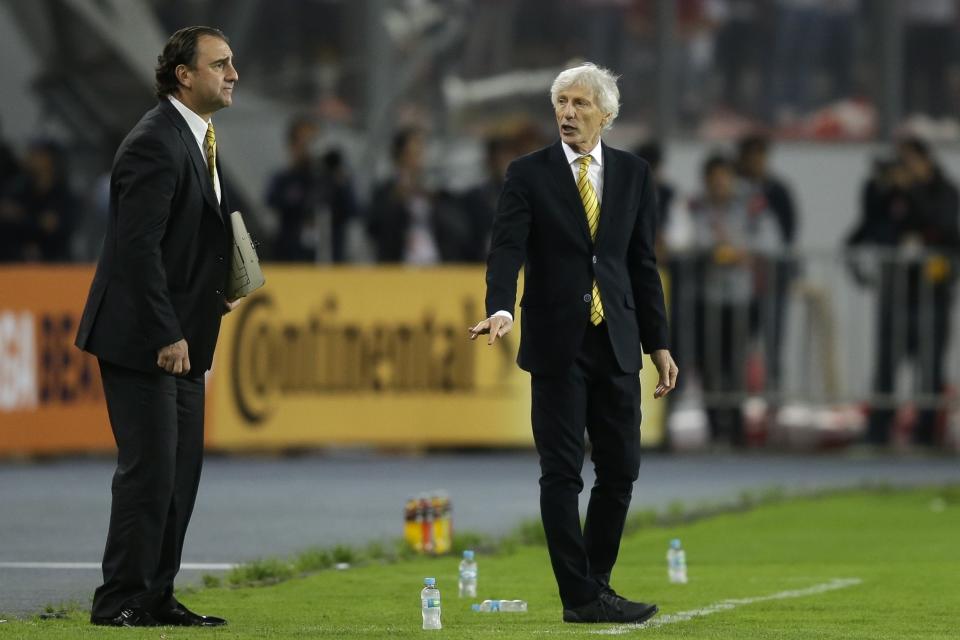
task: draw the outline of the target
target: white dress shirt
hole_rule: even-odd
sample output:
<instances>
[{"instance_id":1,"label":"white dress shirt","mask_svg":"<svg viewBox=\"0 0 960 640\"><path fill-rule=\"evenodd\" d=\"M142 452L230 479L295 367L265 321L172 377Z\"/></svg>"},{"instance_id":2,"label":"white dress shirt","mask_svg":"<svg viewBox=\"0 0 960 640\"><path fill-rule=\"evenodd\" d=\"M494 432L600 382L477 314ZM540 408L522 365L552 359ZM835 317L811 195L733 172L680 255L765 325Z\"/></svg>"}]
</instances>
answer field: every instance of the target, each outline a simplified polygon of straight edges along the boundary
<instances>
[{"instance_id":1,"label":"white dress shirt","mask_svg":"<svg viewBox=\"0 0 960 640\"><path fill-rule=\"evenodd\" d=\"M603 160L601 143L599 139L596 145L588 154L579 154L563 141L562 144L564 153L572 171L575 183L576 184L579 178L580 168L580 160L584 155L588 155L593 158L588 166L588 171L587 176L593 186L598 199L598 203L602 203L603 183L603 173L602 168Z\"/></svg>"},{"instance_id":2,"label":"white dress shirt","mask_svg":"<svg viewBox=\"0 0 960 640\"><path fill-rule=\"evenodd\" d=\"M588 154L581 154L575 151L565 142L561 142L564 153L572 171L574 183L578 182L580 171L580 159L585 155L591 156L592 160L588 166L587 177L590 181L597 196L598 203L602 203L603 183L603 165L602 146L599 137L597 143ZM513 315L507 310L496 311L495 316L503 316L513 320Z\"/></svg>"},{"instance_id":3,"label":"white dress shirt","mask_svg":"<svg viewBox=\"0 0 960 640\"><path fill-rule=\"evenodd\" d=\"M207 156L205 146L205 139L209 123L173 96L168 94L169 100L185 120L194 136L199 146L204 163L207 164ZM221 187L218 173L214 167L214 187L218 203L221 199Z\"/></svg>"}]
</instances>

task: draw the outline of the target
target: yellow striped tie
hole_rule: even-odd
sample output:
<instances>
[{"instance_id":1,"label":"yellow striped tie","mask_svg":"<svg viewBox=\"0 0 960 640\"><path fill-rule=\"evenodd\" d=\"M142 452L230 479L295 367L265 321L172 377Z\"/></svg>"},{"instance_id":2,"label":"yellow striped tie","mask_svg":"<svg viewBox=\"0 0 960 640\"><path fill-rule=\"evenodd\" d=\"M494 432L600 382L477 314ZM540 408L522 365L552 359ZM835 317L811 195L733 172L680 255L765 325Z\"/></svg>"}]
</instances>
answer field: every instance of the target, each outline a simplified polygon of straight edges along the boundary
<instances>
[{"instance_id":1,"label":"yellow striped tie","mask_svg":"<svg viewBox=\"0 0 960 640\"><path fill-rule=\"evenodd\" d=\"M213 183L215 180L216 154L216 142L215 131L211 121L208 125L205 137L205 147L206 155L210 177Z\"/></svg>"},{"instance_id":2,"label":"yellow striped tie","mask_svg":"<svg viewBox=\"0 0 960 640\"><path fill-rule=\"evenodd\" d=\"M588 176L588 168L593 156L587 155L581 157L579 161L579 174L577 184L579 192L584 208L592 240L596 241L599 219L600 207L596 192ZM604 320L604 313L599 290L596 280L594 280L592 289L590 322L595 325L599 325Z\"/></svg>"}]
</instances>

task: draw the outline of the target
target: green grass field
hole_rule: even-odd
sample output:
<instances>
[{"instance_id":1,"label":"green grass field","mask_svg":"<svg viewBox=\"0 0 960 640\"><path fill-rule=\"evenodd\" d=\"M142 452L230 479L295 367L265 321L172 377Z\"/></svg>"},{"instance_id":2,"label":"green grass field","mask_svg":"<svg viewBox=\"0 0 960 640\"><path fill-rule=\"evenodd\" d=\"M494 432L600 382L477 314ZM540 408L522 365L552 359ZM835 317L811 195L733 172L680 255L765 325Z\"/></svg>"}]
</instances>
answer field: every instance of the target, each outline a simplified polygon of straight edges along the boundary
<instances>
[{"instance_id":1,"label":"green grass field","mask_svg":"<svg viewBox=\"0 0 960 640\"><path fill-rule=\"evenodd\" d=\"M457 639L494 638L500 639L610 635L665 638L849 639L960 638L960 487L909 491L875 490L780 501L743 512L732 512L681 525L644 527L625 538L614 578L615 589L630 597L659 603L661 626L569 625L560 622L561 609L544 546L520 545L495 555L479 555L481 598L524 598L530 603L528 614L487 614L470 612L470 603L456 598L456 558L401 560L390 564L374 563L345 571L328 570L271 586L238 588L207 588L181 597L194 610L228 617L230 626L219 629L107 629L90 626L79 611L64 619L11 621L0 625L0 637L33 639L136 638L168 640L194 638L420 638L433 635ZM420 630L419 591L423 576L436 576L443 598L443 631ZM681 537L688 556L690 582L686 586L667 583L664 556L670 537ZM677 612L698 611L709 614L678 620ZM817 585L851 585L815 594Z\"/></svg>"}]
</instances>

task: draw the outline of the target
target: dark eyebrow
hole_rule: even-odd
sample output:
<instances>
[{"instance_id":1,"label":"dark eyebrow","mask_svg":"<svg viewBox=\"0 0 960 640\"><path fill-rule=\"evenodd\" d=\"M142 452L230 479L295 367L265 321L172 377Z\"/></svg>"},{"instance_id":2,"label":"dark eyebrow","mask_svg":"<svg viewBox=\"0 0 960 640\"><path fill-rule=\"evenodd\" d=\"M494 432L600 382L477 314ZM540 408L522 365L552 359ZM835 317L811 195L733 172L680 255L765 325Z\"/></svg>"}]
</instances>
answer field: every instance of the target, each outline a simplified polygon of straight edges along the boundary
<instances>
[{"instance_id":1,"label":"dark eyebrow","mask_svg":"<svg viewBox=\"0 0 960 640\"><path fill-rule=\"evenodd\" d=\"M209 64L214 65L221 63L225 63L224 64L230 60L232 56L228 56L214 61Z\"/></svg>"}]
</instances>

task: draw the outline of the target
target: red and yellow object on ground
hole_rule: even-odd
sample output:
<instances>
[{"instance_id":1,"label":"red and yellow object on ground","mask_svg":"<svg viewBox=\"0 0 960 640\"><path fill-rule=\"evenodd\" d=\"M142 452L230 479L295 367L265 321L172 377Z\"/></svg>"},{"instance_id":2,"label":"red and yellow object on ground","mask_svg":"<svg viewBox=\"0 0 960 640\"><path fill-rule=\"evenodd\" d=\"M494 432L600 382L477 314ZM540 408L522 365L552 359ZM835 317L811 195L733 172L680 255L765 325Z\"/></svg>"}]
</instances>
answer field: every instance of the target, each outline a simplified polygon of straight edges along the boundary
<instances>
[{"instance_id":1,"label":"red and yellow object on ground","mask_svg":"<svg viewBox=\"0 0 960 640\"><path fill-rule=\"evenodd\" d=\"M446 493L438 491L432 494L423 494L407 499L404 510L404 539L411 549L419 553L430 555L443 555L449 553L452 548L453 534L452 511L452 502Z\"/></svg>"}]
</instances>

